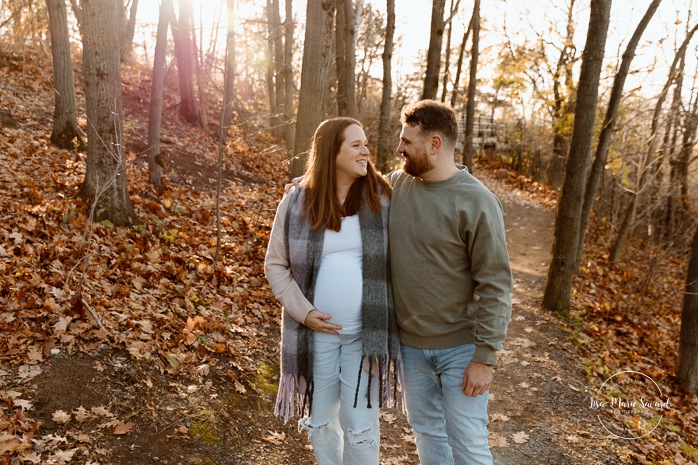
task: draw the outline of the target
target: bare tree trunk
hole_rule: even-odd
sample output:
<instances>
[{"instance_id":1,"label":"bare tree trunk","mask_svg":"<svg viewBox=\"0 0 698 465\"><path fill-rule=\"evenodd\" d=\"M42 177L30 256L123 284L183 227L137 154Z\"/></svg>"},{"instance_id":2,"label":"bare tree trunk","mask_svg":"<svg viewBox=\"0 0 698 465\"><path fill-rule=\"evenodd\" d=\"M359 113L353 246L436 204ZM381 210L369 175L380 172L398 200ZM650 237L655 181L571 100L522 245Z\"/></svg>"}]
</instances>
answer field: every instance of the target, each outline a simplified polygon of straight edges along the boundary
<instances>
[{"instance_id":1,"label":"bare tree trunk","mask_svg":"<svg viewBox=\"0 0 698 465\"><path fill-rule=\"evenodd\" d=\"M235 43L234 38L234 0L227 0L227 34L225 55L224 76L224 92L223 105L221 111L217 150L217 177L215 213L216 217L216 246L214 260L217 264L220 257L222 241L221 210L221 203L223 159L229 127L232 120L232 108L234 100L235 51L234 47Z\"/></svg>"},{"instance_id":2,"label":"bare tree trunk","mask_svg":"<svg viewBox=\"0 0 698 465\"><path fill-rule=\"evenodd\" d=\"M163 180L164 162L160 152L160 137L162 114L165 68L167 49L167 31L170 20L174 15L174 8L171 0L162 0L160 6L153 65L150 109L148 129L148 141L147 160L149 168L149 182L160 195L164 190Z\"/></svg>"},{"instance_id":3,"label":"bare tree trunk","mask_svg":"<svg viewBox=\"0 0 698 465\"><path fill-rule=\"evenodd\" d=\"M135 32L135 25L139 0L132 0L128 18L125 24L125 32L121 42L121 63L127 63L131 60L133 49L133 43Z\"/></svg>"},{"instance_id":4,"label":"bare tree trunk","mask_svg":"<svg viewBox=\"0 0 698 465\"><path fill-rule=\"evenodd\" d=\"M676 372L679 383L691 394L698 395L698 228L694 235L687 272L680 331L678 364Z\"/></svg>"},{"instance_id":5,"label":"bare tree trunk","mask_svg":"<svg viewBox=\"0 0 698 465\"><path fill-rule=\"evenodd\" d=\"M277 104L275 77L275 66L274 61L275 57L274 48L274 27L272 8L273 10L273 0L267 0L266 4L267 26L267 38L265 51L266 65L266 82L269 105L271 134L278 138L279 134L279 110Z\"/></svg>"},{"instance_id":6,"label":"bare tree trunk","mask_svg":"<svg viewBox=\"0 0 698 465\"><path fill-rule=\"evenodd\" d=\"M623 92L624 85L638 44L642 36L662 0L653 0L634 32L626 48L618 71L615 76L609 102L595 154L593 163L586 186L583 205L580 220L579 236L575 269L578 270L582 257L588 224L599 184L600 184L605 166L618 111Z\"/></svg>"},{"instance_id":7,"label":"bare tree trunk","mask_svg":"<svg viewBox=\"0 0 698 465\"><path fill-rule=\"evenodd\" d=\"M177 60L178 74L181 100L179 108L179 114L182 119L187 122L194 125L201 125L201 120L196 101L193 78L195 72L192 60L193 58L193 49L191 39L191 25L192 11L191 0L180 0L180 6L179 10L180 16L178 21L175 17L171 19L171 25L175 48L175 53Z\"/></svg>"},{"instance_id":8,"label":"bare tree trunk","mask_svg":"<svg viewBox=\"0 0 698 465\"><path fill-rule=\"evenodd\" d=\"M338 84L337 100L338 106L338 113L342 116L356 116L357 111L356 104L356 80L355 76L356 58L355 54L356 34L356 12L354 8L352 0L337 0L336 27L336 37L335 41Z\"/></svg>"},{"instance_id":9,"label":"bare tree trunk","mask_svg":"<svg viewBox=\"0 0 698 465\"><path fill-rule=\"evenodd\" d=\"M112 0L83 0L81 4L83 40L83 63L85 86L88 144L87 159L85 179L80 189L80 195L90 206L90 218L95 221L107 220L116 225L130 225L138 222L128 194L123 143L123 128L119 42L119 31L113 19L116 15L116 3Z\"/></svg>"},{"instance_id":10,"label":"bare tree trunk","mask_svg":"<svg viewBox=\"0 0 698 465\"><path fill-rule=\"evenodd\" d=\"M392 58L394 41L395 23L395 0L387 0L386 5L387 21L386 25L385 42L383 56L383 82L379 130L379 136L377 152L377 161L378 169L383 172L387 172L387 165L389 146L391 119L392 72Z\"/></svg>"},{"instance_id":11,"label":"bare tree trunk","mask_svg":"<svg viewBox=\"0 0 698 465\"><path fill-rule=\"evenodd\" d=\"M471 51L470 70L470 79L468 89L468 98L466 108L465 135L465 140L463 156L463 163L472 174L473 170L473 161L474 157L473 136L475 112L475 103L477 84L477 70L479 55L480 7L480 0L474 0L472 27L473 38Z\"/></svg>"},{"instance_id":12,"label":"bare tree trunk","mask_svg":"<svg viewBox=\"0 0 698 465\"><path fill-rule=\"evenodd\" d=\"M284 126L285 124L284 136L288 150L294 149L295 139L295 125L293 120L294 112L294 99L295 89L293 75L293 57L294 35L294 28L292 4L292 0L286 0L286 7L284 25L285 38L284 43L284 66L283 70L285 89L284 96L285 100L284 107Z\"/></svg>"},{"instance_id":13,"label":"bare tree trunk","mask_svg":"<svg viewBox=\"0 0 698 465\"><path fill-rule=\"evenodd\" d=\"M659 96L658 100L655 107L651 127L651 132L647 151L640 162L638 169L638 179L635 190L632 194L630 202L626 209L624 220L610 249L609 258L609 263L616 263L620 257L628 233L634 220L637 207L638 197L645 186L648 178L649 166L655 154L659 129L661 110L671 85L675 78L675 71L681 56L685 54L688 44L698 28L698 23L689 32L678 50L670 68L669 77Z\"/></svg>"},{"instance_id":14,"label":"bare tree trunk","mask_svg":"<svg viewBox=\"0 0 698 465\"><path fill-rule=\"evenodd\" d=\"M469 35L473 27L473 17L471 17L468 27L464 33L462 41L460 47L458 60L457 62L456 73L453 84L453 89L451 99L451 106L455 109L459 94L459 89L464 53Z\"/></svg>"},{"instance_id":15,"label":"bare tree trunk","mask_svg":"<svg viewBox=\"0 0 698 465\"><path fill-rule=\"evenodd\" d=\"M444 30L444 18L445 0L433 0L432 7L430 38L429 46L427 54L427 64L422 99L435 99L438 91L440 68L442 43Z\"/></svg>"},{"instance_id":16,"label":"bare tree trunk","mask_svg":"<svg viewBox=\"0 0 698 465\"><path fill-rule=\"evenodd\" d=\"M675 181L679 188L679 193L675 220L678 226L682 226L686 219L688 219L690 214L690 200L688 196L689 167L694 147L696 143L696 135L698 128L698 96L693 101L691 108L687 113L685 120L682 143L677 157L674 163L675 167L676 175Z\"/></svg>"},{"instance_id":17,"label":"bare tree trunk","mask_svg":"<svg viewBox=\"0 0 698 465\"><path fill-rule=\"evenodd\" d=\"M572 78L571 67L576 60L574 44L575 21L574 14L574 8L575 0L571 0L567 12L566 36L553 76L553 91L554 95L553 112L553 143L551 164L548 169L548 183L555 188L559 187L564 176L566 158L569 151L570 135L570 125L575 111L574 106L574 87Z\"/></svg>"},{"instance_id":18,"label":"bare tree trunk","mask_svg":"<svg viewBox=\"0 0 698 465\"><path fill-rule=\"evenodd\" d=\"M52 131L50 141L61 148L72 150L84 150L86 146L77 123L77 110L73 72L71 58L67 17L67 8L64 0L46 0L49 19L49 29L51 42L54 82L54 95L55 101Z\"/></svg>"},{"instance_id":19,"label":"bare tree trunk","mask_svg":"<svg viewBox=\"0 0 698 465\"><path fill-rule=\"evenodd\" d=\"M336 100L337 104L337 114L340 116L348 116L347 99L347 84L346 69L345 62L346 64L347 45L345 41L346 37L345 28L346 30L346 23L344 3L352 0L336 0L335 28L334 47L335 45L334 53L337 84Z\"/></svg>"},{"instance_id":20,"label":"bare tree trunk","mask_svg":"<svg viewBox=\"0 0 698 465\"><path fill-rule=\"evenodd\" d=\"M674 183L676 176L676 170L675 161L678 143L678 139L681 126L681 114L683 79L685 75L685 57L682 57L678 66L678 71L674 89L673 99L669 116L668 114L662 149L662 155L659 160L658 165L652 180L653 197L657 197L657 194L661 188L661 166L666 158L670 166L670 178L667 195L662 234L663 239L668 239L673 234L674 218L674 214L676 211L677 187Z\"/></svg>"},{"instance_id":21,"label":"bare tree trunk","mask_svg":"<svg viewBox=\"0 0 698 465\"><path fill-rule=\"evenodd\" d=\"M197 43L193 19L193 14L190 19L191 25L189 29L191 32L191 41L192 45L193 61L197 83L198 99L199 104L198 109L200 120L199 124L204 128L207 128L208 124L207 117L207 102L205 90L205 85L206 81L203 72L203 56Z\"/></svg>"},{"instance_id":22,"label":"bare tree trunk","mask_svg":"<svg viewBox=\"0 0 698 465\"><path fill-rule=\"evenodd\" d=\"M280 0L272 0L271 5L271 21L274 25L273 35L272 39L274 54L275 91L277 112L274 124L275 130L275 135L280 138L283 134L283 124L285 111L285 107L284 56L284 51L282 25L280 18Z\"/></svg>"},{"instance_id":23,"label":"bare tree trunk","mask_svg":"<svg viewBox=\"0 0 698 465\"><path fill-rule=\"evenodd\" d=\"M225 141L232 119L232 114L235 98L235 69L236 61L234 27L234 0L227 0L227 35L224 71L224 93L222 114L220 131L222 140Z\"/></svg>"},{"instance_id":24,"label":"bare tree trunk","mask_svg":"<svg viewBox=\"0 0 698 465\"><path fill-rule=\"evenodd\" d=\"M444 55L444 68L442 86L441 103L446 101L447 90L449 78L449 74L451 51L451 43L453 26L453 22L449 20L448 27L446 47ZM453 12L454 6L454 0L450 0L449 11Z\"/></svg>"},{"instance_id":25,"label":"bare tree trunk","mask_svg":"<svg viewBox=\"0 0 698 465\"><path fill-rule=\"evenodd\" d=\"M582 203L595 122L599 83L609 23L611 0L592 0L590 14L588 33L585 45L577 95L577 108L569 154L567 161L563 186L556 217L552 260L548 273L542 305L549 310L567 312L570 304L572 283L576 270L575 265Z\"/></svg>"},{"instance_id":26,"label":"bare tree trunk","mask_svg":"<svg viewBox=\"0 0 698 465\"><path fill-rule=\"evenodd\" d=\"M316 128L324 118L323 110L327 91L328 70L331 58L331 36L335 5L334 1L308 0L306 16L306 29L301 76L301 83L294 149L292 156L291 169L291 177L298 177L304 172L307 155L308 146Z\"/></svg>"}]
</instances>

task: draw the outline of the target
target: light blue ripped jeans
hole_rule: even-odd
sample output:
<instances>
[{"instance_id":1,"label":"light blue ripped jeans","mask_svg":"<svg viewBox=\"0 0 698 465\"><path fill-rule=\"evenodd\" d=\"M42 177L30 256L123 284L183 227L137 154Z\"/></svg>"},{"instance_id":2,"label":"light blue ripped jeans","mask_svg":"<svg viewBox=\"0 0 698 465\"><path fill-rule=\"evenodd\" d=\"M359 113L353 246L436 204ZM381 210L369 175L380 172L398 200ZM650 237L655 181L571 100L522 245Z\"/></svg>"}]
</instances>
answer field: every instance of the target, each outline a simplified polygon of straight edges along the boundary
<instances>
[{"instance_id":1,"label":"light blue ripped jeans","mask_svg":"<svg viewBox=\"0 0 698 465\"><path fill-rule=\"evenodd\" d=\"M308 431L318 465L379 465L379 427L378 382L375 378L371 384L371 400L372 408L367 408L367 398L368 372L364 370L361 375L361 384L358 395L356 408L353 408L362 352L362 335L340 335L315 332L314 337L314 360L313 367L314 389L311 415L299 420L299 428Z\"/></svg>"}]
</instances>

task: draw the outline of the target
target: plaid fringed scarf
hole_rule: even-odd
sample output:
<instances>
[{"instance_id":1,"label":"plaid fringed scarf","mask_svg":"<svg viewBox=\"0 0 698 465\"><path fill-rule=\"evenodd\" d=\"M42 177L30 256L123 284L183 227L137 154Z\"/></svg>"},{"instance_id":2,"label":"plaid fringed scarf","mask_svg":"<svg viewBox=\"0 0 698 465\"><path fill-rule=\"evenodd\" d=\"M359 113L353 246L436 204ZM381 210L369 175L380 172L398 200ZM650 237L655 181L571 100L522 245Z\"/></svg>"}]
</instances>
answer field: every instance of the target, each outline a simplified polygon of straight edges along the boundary
<instances>
[{"instance_id":1,"label":"plaid fringed scarf","mask_svg":"<svg viewBox=\"0 0 698 465\"><path fill-rule=\"evenodd\" d=\"M398 380L402 385L402 370L398 331L395 317L388 254L388 212L387 199L381 213L375 213L365 201L359 210L362 241L362 341L363 351L361 367L368 368L368 393L376 375L380 384L378 406L392 407L396 404ZM296 321L284 309L282 317L281 376L274 414L283 416L285 423L295 414L302 416L311 411L313 392L313 331ZM304 190L295 187L290 193L289 204L284 226L286 247L293 277L308 300L312 302L315 284L321 261L325 230L313 231L303 211ZM354 403L355 407L358 400L358 388L362 374L360 369ZM367 407L372 407L370 393L367 397Z\"/></svg>"}]
</instances>

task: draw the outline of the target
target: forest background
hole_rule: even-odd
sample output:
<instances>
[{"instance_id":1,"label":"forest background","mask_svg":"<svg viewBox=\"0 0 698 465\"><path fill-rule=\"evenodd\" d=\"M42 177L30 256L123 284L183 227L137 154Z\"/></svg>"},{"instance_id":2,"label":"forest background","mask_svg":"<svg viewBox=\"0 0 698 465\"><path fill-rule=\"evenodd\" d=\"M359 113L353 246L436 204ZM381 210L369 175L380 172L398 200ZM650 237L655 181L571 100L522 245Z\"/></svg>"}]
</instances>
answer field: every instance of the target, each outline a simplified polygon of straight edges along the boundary
<instances>
[{"instance_id":1,"label":"forest background","mask_svg":"<svg viewBox=\"0 0 698 465\"><path fill-rule=\"evenodd\" d=\"M287 179L302 172L309 136L324 117L349 114L364 122L379 167L385 172L400 165L395 151L401 106L424 97L449 102L463 118L458 160L483 179L501 183L555 212L549 266L533 312L556 327L582 381L585 402L611 400L615 393L599 398L604 382L626 370L650 377L664 405L628 414L609 407L598 414L640 437L624 441L602 432L610 463L696 463L698 374L698 233L696 229L695 143L698 120L695 5L690 0L612 1L495 2L435 0L422 10L392 1L204 1L100 0L3 0L0 12L0 156L3 160L0 262L1 463L133 463L137 435L165 440L138 460L195 463L252 463L255 452L274 463L307 463L300 437L263 416L275 393L279 309L264 281L262 262L274 209ZM532 445L511 463L557 463L553 445ZM578 431L566 436L566 446L580 449L599 442L598 432ZM388 434L393 444L411 441L403 419L392 419ZM627 398L658 397L644 386L623 388ZM521 450L529 435L518 429L508 438ZM396 451L384 463L414 463ZM493 448L511 444L493 435ZM549 377L559 384L571 373Z\"/></svg>"}]
</instances>

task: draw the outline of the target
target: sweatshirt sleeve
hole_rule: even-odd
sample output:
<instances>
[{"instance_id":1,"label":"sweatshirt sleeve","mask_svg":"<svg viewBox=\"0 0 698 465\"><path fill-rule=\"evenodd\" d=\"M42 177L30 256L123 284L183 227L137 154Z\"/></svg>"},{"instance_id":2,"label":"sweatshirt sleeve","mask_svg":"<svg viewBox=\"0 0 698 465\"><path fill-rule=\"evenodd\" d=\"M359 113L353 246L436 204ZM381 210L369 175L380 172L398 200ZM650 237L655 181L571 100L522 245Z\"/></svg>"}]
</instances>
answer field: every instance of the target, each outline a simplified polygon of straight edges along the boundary
<instances>
[{"instance_id":1,"label":"sweatshirt sleeve","mask_svg":"<svg viewBox=\"0 0 698 465\"><path fill-rule=\"evenodd\" d=\"M491 365L497 365L497 351L502 349L511 315L511 295L513 283L505 236L505 229L501 204L495 196L488 192L481 203L469 245L472 260L471 270L475 285L474 319L477 323L475 335L476 348L473 361Z\"/></svg>"},{"instance_id":2,"label":"sweatshirt sleeve","mask_svg":"<svg viewBox=\"0 0 698 465\"><path fill-rule=\"evenodd\" d=\"M276 298L296 321L303 324L308 313L314 309L313 305L304 295L291 273L289 258L284 239L284 226L288 208L290 195L286 195L281 201L278 207L271 232L265 259L265 275Z\"/></svg>"}]
</instances>

